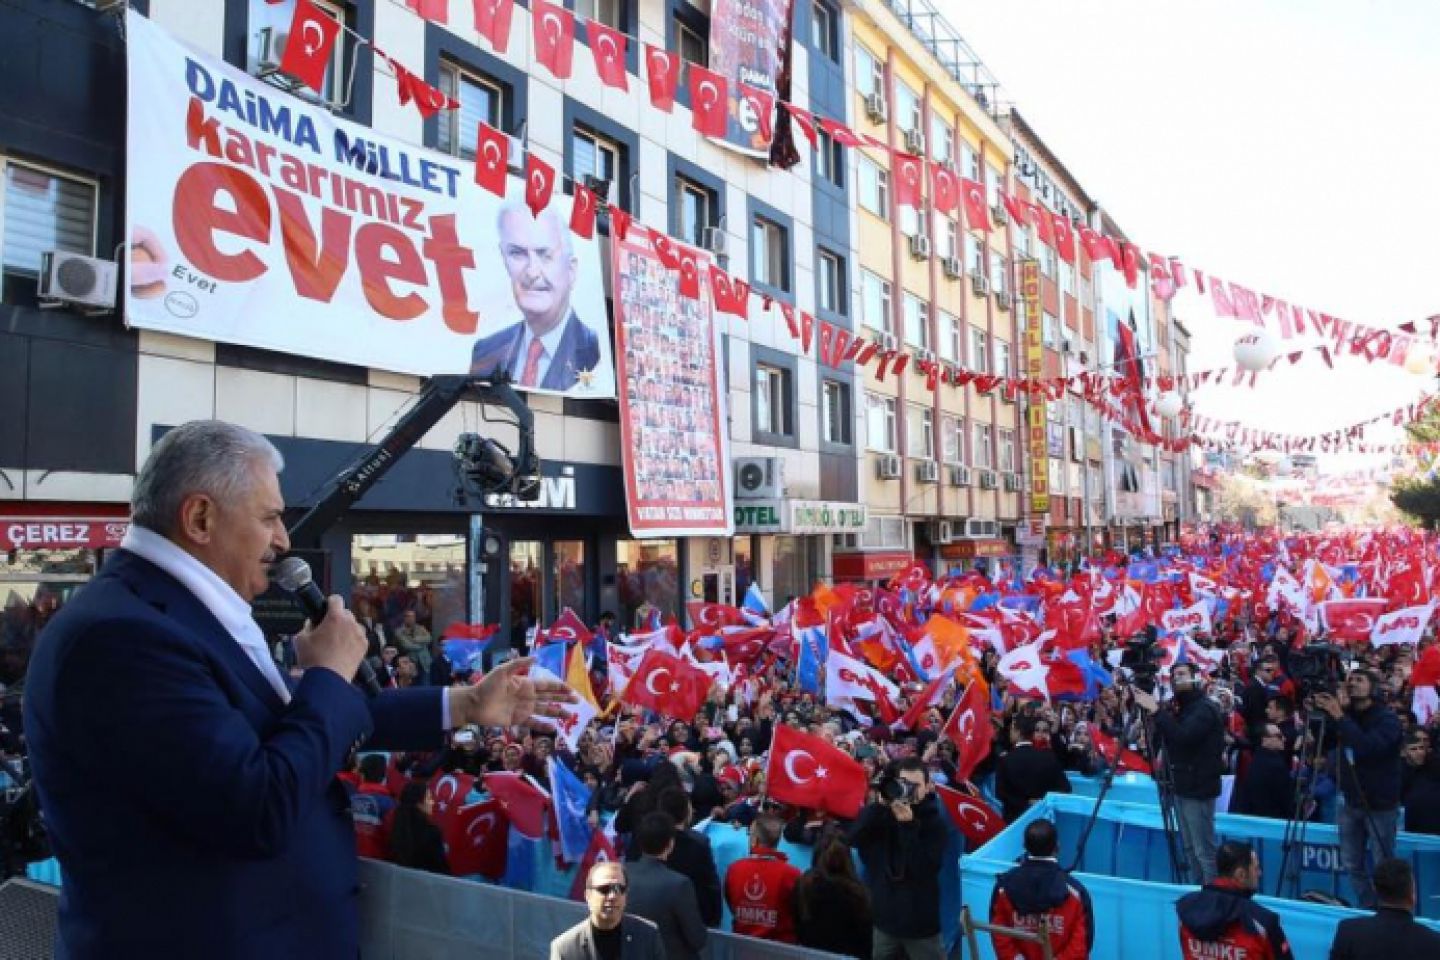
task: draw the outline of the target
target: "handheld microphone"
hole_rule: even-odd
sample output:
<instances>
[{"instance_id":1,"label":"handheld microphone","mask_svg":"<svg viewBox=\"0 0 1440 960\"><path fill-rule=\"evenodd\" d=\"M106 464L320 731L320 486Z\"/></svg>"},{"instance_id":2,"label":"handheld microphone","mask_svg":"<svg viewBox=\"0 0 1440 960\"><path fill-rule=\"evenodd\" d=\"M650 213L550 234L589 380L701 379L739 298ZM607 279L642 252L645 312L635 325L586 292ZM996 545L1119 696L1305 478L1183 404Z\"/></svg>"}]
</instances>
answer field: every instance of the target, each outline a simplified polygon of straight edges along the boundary
<instances>
[{"instance_id":1,"label":"handheld microphone","mask_svg":"<svg viewBox=\"0 0 1440 960\"><path fill-rule=\"evenodd\" d=\"M283 590L293 595L312 624L317 625L324 619L328 610L328 601L323 593L314 582L311 570L307 562L299 557L290 557L281 561L272 571L272 581ZM361 659L354 681L371 697L378 695L381 689L373 668L366 658Z\"/></svg>"}]
</instances>

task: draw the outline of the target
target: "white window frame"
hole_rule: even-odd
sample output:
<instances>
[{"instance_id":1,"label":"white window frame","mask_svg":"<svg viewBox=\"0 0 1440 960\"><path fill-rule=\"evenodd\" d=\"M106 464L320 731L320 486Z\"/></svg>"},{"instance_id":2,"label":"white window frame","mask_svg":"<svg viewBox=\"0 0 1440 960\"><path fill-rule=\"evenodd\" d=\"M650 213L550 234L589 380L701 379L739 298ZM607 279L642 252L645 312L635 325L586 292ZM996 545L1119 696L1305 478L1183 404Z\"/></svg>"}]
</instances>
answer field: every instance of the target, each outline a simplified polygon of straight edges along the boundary
<instances>
[{"instance_id":1,"label":"white window frame","mask_svg":"<svg viewBox=\"0 0 1440 960\"><path fill-rule=\"evenodd\" d=\"M914 459L935 460L935 443L933 409L909 403L907 411L909 429L907 438L909 442L908 457Z\"/></svg>"},{"instance_id":2,"label":"white window frame","mask_svg":"<svg viewBox=\"0 0 1440 960\"><path fill-rule=\"evenodd\" d=\"M957 314L942 309L938 311L939 339L937 352L942 360L957 363L961 361L963 353L963 344L959 343L962 321Z\"/></svg>"},{"instance_id":3,"label":"white window frame","mask_svg":"<svg viewBox=\"0 0 1440 960\"><path fill-rule=\"evenodd\" d=\"M602 157L608 154L615 175L610 178L611 199L618 200L619 180L625 176L625 147L618 142L583 125L575 124L571 130L572 148L571 152L572 166L576 161L576 153L573 144L576 139L589 140L598 165ZM576 168L571 171L574 180L583 184L585 176L601 176L597 169L583 170Z\"/></svg>"},{"instance_id":4,"label":"white window frame","mask_svg":"<svg viewBox=\"0 0 1440 960\"><path fill-rule=\"evenodd\" d=\"M896 115L895 119L900 128L907 131L923 130L923 100L922 95L897 78L895 86L895 103ZM910 105L908 117L904 116L906 109L907 101Z\"/></svg>"},{"instance_id":5,"label":"white window frame","mask_svg":"<svg viewBox=\"0 0 1440 960\"><path fill-rule=\"evenodd\" d=\"M861 274L861 320L863 325L878 332L893 333L894 312L893 307L893 285L890 281L871 271L862 269ZM873 288L879 290L879 310L881 315L877 318L870 316L869 302L871 298L867 291Z\"/></svg>"},{"instance_id":6,"label":"white window frame","mask_svg":"<svg viewBox=\"0 0 1440 960\"><path fill-rule=\"evenodd\" d=\"M924 299L907 291L903 295L904 333L904 342L913 347L924 350L930 350L930 343L928 317L928 306Z\"/></svg>"},{"instance_id":7,"label":"white window frame","mask_svg":"<svg viewBox=\"0 0 1440 960\"><path fill-rule=\"evenodd\" d=\"M790 372L782 367L762 362L755 363L755 385L756 423L758 431L769 436L788 437L794 434L787 403L785 384ZM768 409L770 414L768 418L761 415L762 409ZM760 385L763 378L764 389Z\"/></svg>"},{"instance_id":8,"label":"white window frame","mask_svg":"<svg viewBox=\"0 0 1440 960\"><path fill-rule=\"evenodd\" d=\"M868 450L886 454L896 454L897 435L896 430L897 407L895 398L866 393L866 442ZM877 439L877 428L882 435Z\"/></svg>"},{"instance_id":9,"label":"white window frame","mask_svg":"<svg viewBox=\"0 0 1440 960\"><path fill-rule=\"evenodd\" d=\"M837 27L836 10L821 0L812 0L811 6L812 22L811 36L812 46L827 59L833 61L838 59L839 32ZM826 30L820 31L822 18L826 26ZM824 39L823 45L819 40L822 35ZM818 14L823 10L823 18Z\"/></svg>"},{"instance_id":10,"label":"white window frame","mask_svg":"<svg viewBox=\"0 0 1440 960\"><path fill-rule=\"evenodd\" d=\"M981 469L991 469L993 465L993 435L991 425L980 421L975 421L972 425L972 466Z\"/></svg>"},{"instance_id":11,"label":"white window frame","mask_svg":"<svg viewBox=\"0 0 1440 960\"><path fill-rule=\"evenodd\" d=\"M622 21L624 14L624 6L622 0L576 0L574 10L575 16L588 20L593 20L617 30L625 29Z\"/></svg>"},{"instance_id":12,"label":"white window frame","mask_svg":"<svg viewBox=\"0 0 1440 960\"><path fill-rule=\"evenodd\" d=\"M817 251L816 265L817 277L817 309L841 315L846 315L844 292L844 270L839 256L831 251L821 249Z\"/></svg>"},{"instance_id":13,"label":"white window frame","mask_svg":"<svg viewBox=\"0 0 1440 960\"><path fill-rule=\"evenodd\" d=\"M504 114L506 89L496 81L449 59L442 58L439 67L439 88L458 102L463 102L463 82L486 88L492 97L493 108L485 118L485 122L496 128L500 128ZM475 155L474 131L460 130L462 109L441 112L437 116L436 150L462 159L473 160Z\"/></svg>"},{"instance_id":14,"label":"white window frame","mask_svg":"<svg viewBox=\"0 0 1440 960\"><path fill-rule=\"evenodd\" d=\"M703 67L708 67L708 57L709 51L707 39L698 33L683 22L677 20L675 24L676 30L675 38L676 50L682 61L696 63ZM686 51L687 39L692 46L697 45L704 54L703 60L697 60Z\"/></svg>"},{"instance_id":15,"label":"white window frame","mask_svg":"<svg viewBox=\"0 0 1440 960\"><path fill-rule=\"evenodd\" d=\"M716 198L711 190L703 185L682 175L677 175L677 204L679 208L677 212L677 230L680 239L697 246L703 243L705 230L715 224L714 207ZM703 212L703 222L697 222L692 233L687 233L684 220L688 204L686 202L691 197L698 198Z\"/></svg>"},{"instance_id":16,"label":"white window frame","mask_svg":"<svg viewBox=\"0 0 1440 960\"><path fill-rule=\"evenodd\" d=\"M1015 431L1005 428L997 428L998 469L1003 472L1010 473L1016 472L1016 450Z\"/></svg>"},{"instance_id":17,"label":"white window frame","mask_svg":"<svg viewBox=\"0 0 1440 960\"><path fill-rule=\"evenodd\" d=\"M751 230L751 269L753 281L777 290L789 291L791 278L787 269L789 240L788 232L784 226L757 213L752 219Z\"/></svg>"},{"instance_id":18,"label":"white window frame","mask_svg":"<svg viewBox=\"0 0 1440 960\"><path fill-rule=\"evenodd\" d=\"M822 380L821 404L822 435L825 442L836 446L850 446L853 442L853 415L849 398L854 395L847 384L826 378ZM841 430L841 437L837 438L833 435L835 426ZM838 402L839 410L835 410Z\"/></svg>"},{"instance_id":19,"label":"white window frame","mask_svg":"<svg viewBox=\"0 0 1440 960\"><path fill-rule=\"evenodd\" d=\"M46 164L16 159L0 153L0 271L28 277L33 274L28 267L17 267L12 269L3 263L6 207L6 186L9 176L9 167L13 166L85 186L91 190L89 251L84 251L84 255L95 257L98 243L100 188L97 180ZM32 275L38 276L38 270Z\"/></svg>"},{"instance_id":20,"label":"white window frame","mask_svg":"<svg viewBox=\"0 0 1440 960\"><path fill-rule=\"evenodd\" d=\"M989 338L987 332L972 325L970 329L970 369L976 373L985 374L990 373Z\"/></svg>"},{"instance_id":21,"label":"white window frame","mask_svg":"<svg viewBox=\"0 0 1440 960\"><path fill-rule=\"evenodd\" d=\"M868 156L861 152L857 164L857 200L862 208L882 218L889 217L889 172Z\"/></svg>"},{"instance_id":22,"label":"white window frame","mask_svg":"<svg viewBox=\"0 0 1440 960\"><path fill-rule=\"evenodd\" d=\"M862 44L855 43L855 81L857 90L862 97L884 93L884 63Z\"/></svg>"}]
</instances>

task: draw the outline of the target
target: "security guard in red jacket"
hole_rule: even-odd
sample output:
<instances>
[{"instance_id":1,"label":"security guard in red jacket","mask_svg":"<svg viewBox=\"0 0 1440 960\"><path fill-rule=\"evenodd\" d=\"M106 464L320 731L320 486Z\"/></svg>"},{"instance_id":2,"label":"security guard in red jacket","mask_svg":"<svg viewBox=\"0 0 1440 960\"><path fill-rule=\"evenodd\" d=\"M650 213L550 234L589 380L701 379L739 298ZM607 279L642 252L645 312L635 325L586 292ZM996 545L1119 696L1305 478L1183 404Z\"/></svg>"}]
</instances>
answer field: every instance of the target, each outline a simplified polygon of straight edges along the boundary
<instances>
[{"instance_id":1,"label":"security guard in red jacket","mask_svg":"<svg viewBox=\"0 0 1440 960\"><path fill-rule=\"evenodd\" d=\"M1048 933L1051 957L1057 960L1085 960L1090 956L1094 935L1093 911L1088 893L1082 885L1061 868L1057 860L1058 839L1054 824L1047 820L1036 820L1027 826L1024 836L1026 856L1020 865L999 876L991 901L990 924L1034 933L1044 929ZM1040 944L992 933L992 943L999 960L1039 960L1044 955Z\"/></svg>"},{"instance_id":2,"label":"security guard in red jacket","mask_svg":"<svg viewBox=\"0 0 1440 960\"><path fill-rule=\"evenodd\" d=\"M1259 886L1260 870L1258 857L1250 844L1229 840L1220 846L1216 854L1217 878L1199 891L1186 895L1177 904L1183 960L1291 960L1291 950L1275 913L1255 903L1251 899Z\"/></svg>"}]
</instances>

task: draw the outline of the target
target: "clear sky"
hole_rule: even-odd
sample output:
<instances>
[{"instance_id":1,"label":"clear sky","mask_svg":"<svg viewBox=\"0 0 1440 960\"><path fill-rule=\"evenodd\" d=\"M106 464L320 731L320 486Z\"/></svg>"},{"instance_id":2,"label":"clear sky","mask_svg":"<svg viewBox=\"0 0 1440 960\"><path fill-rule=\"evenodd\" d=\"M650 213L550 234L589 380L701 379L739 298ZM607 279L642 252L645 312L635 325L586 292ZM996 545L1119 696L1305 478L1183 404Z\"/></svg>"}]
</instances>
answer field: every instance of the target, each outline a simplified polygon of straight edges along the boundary
<instances>
[{"instance_id":1,"label":"clear sky","mask_svg":"<svg viewBox=\"0 0 1440 960\"><path fill-rule=\"evenodd\" d=\"M1136 243L1255 290L1367 325L1391 327L1440 312L1440 52L1440 2L1413 0L932 0L979 55L1038 134ZM1207 388L1195 396L1198 412L1268 429L1307 434L1353 423L1404 404L1434 383L1396 367L1347 362L1329 372L1316 356L1291 369L1261 375L1260 389ZM1181 294L1176 311L1193 335L1192 370L1231 364L1236 322L1217 319L1207 299ZM1394 438L1389 430L1371 432L1376 440Z\"/></svg>"}]
</instances>

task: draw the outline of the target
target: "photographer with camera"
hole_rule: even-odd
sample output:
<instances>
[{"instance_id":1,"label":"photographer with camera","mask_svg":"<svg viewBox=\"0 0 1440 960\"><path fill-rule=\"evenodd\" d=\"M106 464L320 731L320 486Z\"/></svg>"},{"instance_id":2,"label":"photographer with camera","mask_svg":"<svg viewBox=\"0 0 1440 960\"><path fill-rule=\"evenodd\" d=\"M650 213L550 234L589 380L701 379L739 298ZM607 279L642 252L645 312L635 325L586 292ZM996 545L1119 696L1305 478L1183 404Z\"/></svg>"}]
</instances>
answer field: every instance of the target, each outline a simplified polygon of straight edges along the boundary
<instances>
[{"instance_id":1,"label":"photographer with camera","mask_svg":"<svg viewBox=\"0 0 1440 960\"><path fill-rule=\"evenodd\" d=\"M893 761L880 779L880 801L864 807L850 832L850 843L860 856L873 905L873 960L938 960L944 956L941 930L939 881L946 839L940 806L931 786L925 764L915 756Z\"/></svg>"},{"instance_id":2,"label":"photographer with camera","mask_svg":"<svg viewBox=\"0 0 1440 960\"><path fill-rule=\"evenodd\" d=\"M1146 712L1153 715L1158 748L1162 748L1173 785L1176 812L1185 854L1192 877L1199 877L1202 883L1209 883L1216 875L1215 803L1220 793L1224 768L1225 722L1216 706L1206 697L1195 667L1189 663L1177 663L1171 669L1172 709L1161 710L1154 695L1139 689L1135 690L1135 702Z\"/></svg>"},{"instance_id":3,"label":"photographer with camera","mask_svg":"<svg viewBox=\"0 0 1440 960\"><path fill-rule=\"evenodd\" d=\"M1367 841L1375 863L1394 855L1401 789L1401 727L1395 712L1377 699L1378 678L1366 668L1351 671L1342 690L1315 692L1305 699L1307 708L1328 716L1333 732L1326 733L1327 747L1331 741L1336 745L1334 767L1344 802L1337 814L1342 862L1361 906L1372 910L1376 904L1375 889L1364 864Z\"/></svg>"}]
</instances>

